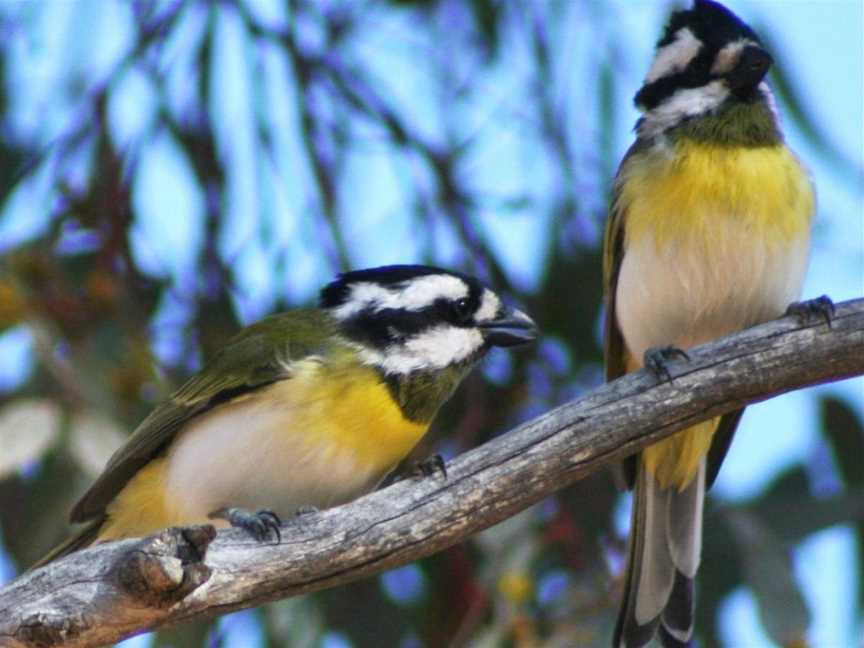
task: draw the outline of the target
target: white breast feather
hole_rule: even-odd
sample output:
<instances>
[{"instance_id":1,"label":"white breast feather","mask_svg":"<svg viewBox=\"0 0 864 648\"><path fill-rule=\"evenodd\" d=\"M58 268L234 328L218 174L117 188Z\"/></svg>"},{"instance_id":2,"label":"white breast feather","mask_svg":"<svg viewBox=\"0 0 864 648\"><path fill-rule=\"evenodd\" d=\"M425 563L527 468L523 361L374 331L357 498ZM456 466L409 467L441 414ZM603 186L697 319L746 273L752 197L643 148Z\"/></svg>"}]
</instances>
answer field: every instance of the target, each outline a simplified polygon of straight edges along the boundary
<instances>
[{"instance_id":1,"label":"white breast feather","mask_svg":"<svg viewBox=\"0 0 864 648\"><path fill-rule=\"evenodd\" d=\"M660 249L649 235L628 245L619 274L616 297L617 319L628 348L639 362L648 348L672 344L683 347L699 344L781 315L789 304L798 298L808 260L809 236L805 235L789 245L772 245L754 240L747 228L741 226L742 219L732 217L713 219L712 227L718 228L716 236L703 246L688 244Z\"/></svg>"},{"instance_id":2,"label":"white breast feather","mask_svg":"<svg viewBox=\"0 0 864 648\"><path fill-rule=\"evenodd\" d=\"M325 442L326 435L316 434L313 439L300 428L286 433L292 426L295 415L289 404L290 394L283 397L277 392L288 389L283 383L275 383L267 400L258 396L220 407L192 422L171 448L167 461L166 490L175 494L185 520L207 522L207 513L226 506L238 506L251 509L270 508L286 520L302 506L323 508L345 502L372 489L382 476L371 472L347 450ZM281 405L274 408L273 399Z\"/></svg>"}]
</instances>

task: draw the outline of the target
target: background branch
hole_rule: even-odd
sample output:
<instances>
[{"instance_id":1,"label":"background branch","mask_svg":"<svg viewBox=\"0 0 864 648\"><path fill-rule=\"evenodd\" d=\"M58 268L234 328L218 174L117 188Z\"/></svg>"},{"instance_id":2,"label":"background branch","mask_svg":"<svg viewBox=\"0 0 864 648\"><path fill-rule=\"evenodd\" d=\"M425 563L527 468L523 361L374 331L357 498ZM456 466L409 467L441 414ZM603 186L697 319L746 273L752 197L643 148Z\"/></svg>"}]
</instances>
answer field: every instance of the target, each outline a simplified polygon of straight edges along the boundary
<instances>
[{"instance_id":1,"label":"background branch","mask_svg":"<svg viewBox=\"0 0 864 648\"><path fill-rule=\"evenodd\" d=\"M455 459L448 466L448 476L403 481L347 505L299 518L284 529L280 545L258 545L234 530L215 535L211 527L166 530L149 538L102 545L73 555L24 576L0 592L0 645L5 647L94 646L113 642L137 632L202 616L218 614L350 582L417 559L453 545L535 503L594 470L693 423L794 389L864 374L864 298L840 304L830 327L823 319L805 323L788 316L692 350L690 361L672 363L672 381L660 383L644 372L636 372L551 411Z\"/></svg>"}]
</instances>

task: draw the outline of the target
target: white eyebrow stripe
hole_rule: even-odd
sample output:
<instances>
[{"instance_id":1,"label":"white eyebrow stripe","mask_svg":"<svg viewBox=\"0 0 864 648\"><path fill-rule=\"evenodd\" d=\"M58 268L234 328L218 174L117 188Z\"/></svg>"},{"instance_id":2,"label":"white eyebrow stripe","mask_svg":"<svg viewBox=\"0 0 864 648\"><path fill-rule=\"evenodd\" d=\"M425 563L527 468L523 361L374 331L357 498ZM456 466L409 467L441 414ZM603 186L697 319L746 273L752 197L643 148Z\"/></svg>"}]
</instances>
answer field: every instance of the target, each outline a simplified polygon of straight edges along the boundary
<instances>
[{"instance_id":1,"label":"white eyebrow stripe","mask_svg":"<svg viewBox=\"0 0 864 648\"><path fill-rule=\"evenodd\" d=\"M745 38L741 38L724 46L717 54L710 70L712 74L724 74L732 70L732 69L737 62L741 52L745 47L758 44L751 39Z\"/></svg>"},{"instance_id":2,"label":"white eyebrow stripe","mask_svg":"<svg viewBox=\"0 0 864 648\"><path fill-rule=\"evenodd\" d=\"M668 44L658 48L657 52L648 73L645 78L645 84L651 83L663 77L682 71L697 55L703 44L693 33L690 29L685 27L677 31L675 35L675 40Z\"/></svg>"},{"instance_id":3,"label":"white eyebrow stripe","mask_svg":"<svg viewBox=\"0 0 864 648\"><path fill-rule=\"evenodd\" d=\"M475 315L475 321L480 322L491 320L496 316L501 307L501 301L499 297L489 289L484 289L482 294L480 306Z\"/></svg>"},{"instance_id":4,"label":"white eyebrow stripe","mask_svg":"<svg viewBox=\"0 0 864 648\"><path fill-rule=\"evenodd\" d=\"M376 311L392 308L413 311L420 310L431 305L438 299L454 300L468 296L469 288L465 281L453 275L436 274L413 278L403 283L386 286L371 282L360 282L351 285L350 293L346 301L333 311L337 318L346 319L360 311L370 309Z\"/></svg>"}]
</instances>

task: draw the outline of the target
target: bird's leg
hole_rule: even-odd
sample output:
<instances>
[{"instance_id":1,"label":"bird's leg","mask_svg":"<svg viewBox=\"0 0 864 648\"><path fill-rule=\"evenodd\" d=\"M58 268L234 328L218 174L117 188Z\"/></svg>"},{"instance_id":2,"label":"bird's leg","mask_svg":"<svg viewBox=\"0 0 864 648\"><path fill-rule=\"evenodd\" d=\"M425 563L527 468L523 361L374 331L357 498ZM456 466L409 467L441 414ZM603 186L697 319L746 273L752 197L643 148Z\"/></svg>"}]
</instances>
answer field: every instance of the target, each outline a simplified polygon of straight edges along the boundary
<instances>
[{"instance_id":1,"label":"bird's leg","mask_svg":"<svg viewBox=\"0 0 864 648\"><path fill-rule=\"evenodd\" d=\"M835 313L835 305L831 299L826 294L814 299L791 303L787 308L785 315L793 315L797 317L800 322L805 324L810 322L817 318L824 319L829 328Z\"/></svg>"},{"instance_id":2,"label":"bird's leg","mask_svg":"<svg viewBox=\"0 0 864 648\"><path fill-rule=\"evenodd\" d=\"M411 472L411 476L416 478L433 476L436 472L440 472L445 479L447 478L447 472L445 462L443 458L439 453L425 459L414 462L413 468Z\"/></svg>"},{"instance_id":3,"label":"bird's leg","mask_svg":"<svg viewBox=\"0 0 864 648\"><path fill-rule=\"evenodd\" d=\"M262 542L274 535L277 545L281 540L281 534L280 530L281 520L275 512L267 509L263 509L256 512L237 507L226 507L209 513L207 518L217 518L224 519L230 523L232 527L241 528L258 541Z\"/></svg>"},{"instance_id":4,"label":"bird's leg","mask_svg":"<svg viewBox=\"0 0 864 648\"><path fill-rule=\"evenodd\" d=\"M409 479L415 479L433 476L436 472L440 472L446 480L447 474L445 462L443 458L439 453L425 459L414 461L408 465L400 467L400 469L391 471L380 484L380 488L385 488L397 482Z\"/></svg>"},{"instance_id":5,"label":"bird's leg","mask_svg":"<svg viewBox=\"0 0 864 648\"><path fill-rule=\"evenodd\" d=\"M668 365L668 361L678 358L689 361L690 357L683 349L669 345L671 346L653 347L646 350L643 357L643 361L644 367L660 381L664 380L671 381L672 377Z\"/></svg>"}]
</instances>

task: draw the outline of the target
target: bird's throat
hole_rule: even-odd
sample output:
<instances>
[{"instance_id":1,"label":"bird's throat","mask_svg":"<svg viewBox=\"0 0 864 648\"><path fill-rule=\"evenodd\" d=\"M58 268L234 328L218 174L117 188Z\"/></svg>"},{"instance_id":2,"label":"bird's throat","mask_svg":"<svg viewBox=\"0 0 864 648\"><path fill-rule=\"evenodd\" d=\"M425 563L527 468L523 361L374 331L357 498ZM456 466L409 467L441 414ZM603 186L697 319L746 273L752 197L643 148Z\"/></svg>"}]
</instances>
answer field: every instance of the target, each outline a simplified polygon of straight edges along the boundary
<instances>
[{"instance_id":1,"label":"bird's throat","mask_svg":"<svg viewBox=\"0 0 864 648\"><path fill-rule=\"evenodd\" d=\"M450 396L470 369L472 363L464 363L434 371L420 371L407 374L388 375L384 377L392 397L399 405L404 416L410 421L430 423L439 409Z\"/></svg>"}]
</instances>

